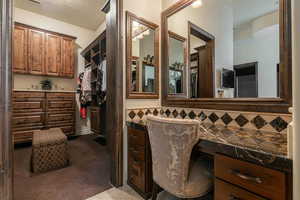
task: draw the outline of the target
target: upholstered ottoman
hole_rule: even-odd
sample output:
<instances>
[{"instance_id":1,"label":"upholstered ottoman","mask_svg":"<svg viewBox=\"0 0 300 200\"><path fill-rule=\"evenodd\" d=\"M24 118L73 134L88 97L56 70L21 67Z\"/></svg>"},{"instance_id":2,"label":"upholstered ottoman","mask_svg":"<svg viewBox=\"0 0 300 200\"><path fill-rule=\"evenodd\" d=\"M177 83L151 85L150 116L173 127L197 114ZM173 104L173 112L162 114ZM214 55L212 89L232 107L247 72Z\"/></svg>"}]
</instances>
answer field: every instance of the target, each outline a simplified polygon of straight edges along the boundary
<instances>
[{"instance_id":1,"label":"upholstered ottoman","mask_svg":"<svg viewBox=\"0 0 300 200\"><path fill-rule=\"evenodd\" d=\"M35 173L39 173L48 171L65 167L69 164L69 156L67 146L67 139L66 135L62 131L62 130L58 128L53 128L55 129L43 130L35 131L33 134L32 156L31 159L32 171Z\"/></svg>"}]
</instances>

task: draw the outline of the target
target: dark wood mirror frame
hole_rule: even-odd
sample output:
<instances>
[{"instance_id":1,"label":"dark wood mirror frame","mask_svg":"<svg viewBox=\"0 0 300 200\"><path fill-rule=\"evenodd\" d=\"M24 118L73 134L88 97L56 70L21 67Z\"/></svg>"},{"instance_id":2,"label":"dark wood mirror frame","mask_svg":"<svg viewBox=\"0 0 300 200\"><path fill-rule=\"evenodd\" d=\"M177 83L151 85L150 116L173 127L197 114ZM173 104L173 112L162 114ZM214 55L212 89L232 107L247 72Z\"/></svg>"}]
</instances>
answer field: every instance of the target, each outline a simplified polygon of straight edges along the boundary
<instances>
[{"instance_id":1,"label":"dark wood mirror frame","mask_svg":"<svg viewBox=\"0 0 300 200\"><path fill-rule=\"evenodd\" d=\"M159 64L159 26L151 22L146 20L143 18L139 17L132 13L128 11L126 11L126 93L127 99L158 99L159 97ZM131 78L132 56L132 39L131 35L132 31L132 21L136 21L145 26L150 28L155 31L154 48L154 56L155 62L154 60L155 72L155 88L153 93L143 92L135 92L131 91Z\"/></svg>"},{"instance_id":2,"label":"dark wood mirror frame","mask_svg":"<svg viewBox=\"0 0 300 200\"><path fill-rule=\"evenodd\" d=\"M193 108L224 110L250 111L259 112L289 113L289 109L292 105L292 55L291 40L292 36L291 31L291 0L280 0L280 4L279 8L280 14L280 67L280 98L213 98L189 99L185 97L176 96L168 94L168 45L168 18L183 9L192 4L195 0L180 0L162 13L161 25L162 29L162 70L161 68L162 74L161 78L162 84L162 106L182 107Z\"/></svg>"}]
</instances>

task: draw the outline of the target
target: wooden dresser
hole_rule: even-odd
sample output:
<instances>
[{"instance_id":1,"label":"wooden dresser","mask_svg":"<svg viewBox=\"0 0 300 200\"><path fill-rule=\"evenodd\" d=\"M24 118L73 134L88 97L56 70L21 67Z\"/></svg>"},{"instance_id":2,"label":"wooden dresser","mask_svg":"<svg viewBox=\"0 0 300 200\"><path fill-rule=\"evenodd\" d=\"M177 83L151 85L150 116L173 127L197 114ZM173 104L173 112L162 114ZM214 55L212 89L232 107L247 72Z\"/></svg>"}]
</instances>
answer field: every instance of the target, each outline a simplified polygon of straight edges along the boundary
<instances>
[{"instance_id":1,"label":"wooden dresser","mask_svg":"<svg viewBox=\"0 0 300 200\"><path fill-rule=\"evenodd\" d=\"M65 93L61 92L57 93L53 92L31 92L14 91L12 95L13 104L12 113L12 128L13 140L15 144L17 143L32 142L32 135L34 130L46 129L51 128L61 128L66 135L71 135L75 133L75 93Z\"/></svg>"},{"instance_id":2,"label":"wooden dresser","mask_svg":"<svg viewBox=\"0 0 300 200\"><path fill-rule=\"evenodd\" d=\"M146 130L141 130L129 127L128 128L128 185L130 186L137 192L145 199L151 198L153 181L152 180L152 162L150 145L148 135Z\"/></svg>"}]
</instances>

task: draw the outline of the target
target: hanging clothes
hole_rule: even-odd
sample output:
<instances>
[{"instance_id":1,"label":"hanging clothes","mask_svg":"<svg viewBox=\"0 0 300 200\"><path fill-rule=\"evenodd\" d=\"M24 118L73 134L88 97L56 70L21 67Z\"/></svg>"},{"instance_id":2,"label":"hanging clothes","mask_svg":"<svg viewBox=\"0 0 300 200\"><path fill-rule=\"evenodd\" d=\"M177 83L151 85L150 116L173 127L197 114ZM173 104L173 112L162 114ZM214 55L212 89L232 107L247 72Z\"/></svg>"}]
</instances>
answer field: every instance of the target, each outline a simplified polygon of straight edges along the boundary
<instances>
[{"instance_id":1,"label":"hanging clothes","mask_svg":"<svg viewBox=\"0 0 300 200\"><path fill-rule=\"evenodd\" d=\"M96 88L98 99L98 104L101 105L104 103L105 103L106 99L107 81L106 63L106 59L105 61L104 59L98 67L97 74L97 79Z\"/></svg>"}]
</instances>

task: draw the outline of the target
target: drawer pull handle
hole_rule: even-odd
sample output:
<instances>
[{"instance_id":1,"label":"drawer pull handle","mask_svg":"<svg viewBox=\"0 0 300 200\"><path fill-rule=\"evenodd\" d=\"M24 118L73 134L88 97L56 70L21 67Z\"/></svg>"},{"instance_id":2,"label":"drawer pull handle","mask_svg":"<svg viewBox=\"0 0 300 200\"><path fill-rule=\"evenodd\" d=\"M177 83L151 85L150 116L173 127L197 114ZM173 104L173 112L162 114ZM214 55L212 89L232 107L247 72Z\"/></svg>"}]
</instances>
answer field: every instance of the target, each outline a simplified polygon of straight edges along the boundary
<instances>
[{"instance_id":1,"label":"drawer pull handle","mask_svg":"<svg viewBox=\"0 0 300 200\"><path fill-rule=\"evenodd\" d=\"M244 200L233 195L230 195L229 198L229 200Z\"/></svg>"},{"instance_id":2,"label":"drawer pull handle","mask_svg":"<svg viewBox=\"0 0 300 200\"><path fill-rule=\"evenodd\" d=\"M234 170L230 170L230 173L233 174L233 175L238 177L244 180L250 181L254 182L258 184L262 184L262 182L263 182L261 178L257 177L250 176L239 172L239 171Z\"/></svg>"}]
</instances>

